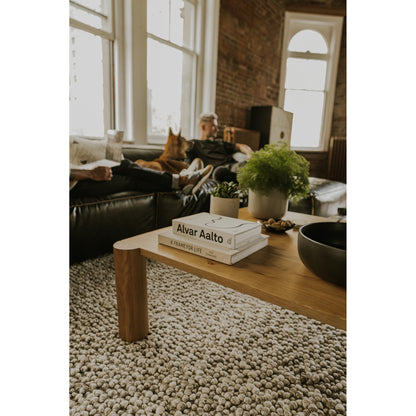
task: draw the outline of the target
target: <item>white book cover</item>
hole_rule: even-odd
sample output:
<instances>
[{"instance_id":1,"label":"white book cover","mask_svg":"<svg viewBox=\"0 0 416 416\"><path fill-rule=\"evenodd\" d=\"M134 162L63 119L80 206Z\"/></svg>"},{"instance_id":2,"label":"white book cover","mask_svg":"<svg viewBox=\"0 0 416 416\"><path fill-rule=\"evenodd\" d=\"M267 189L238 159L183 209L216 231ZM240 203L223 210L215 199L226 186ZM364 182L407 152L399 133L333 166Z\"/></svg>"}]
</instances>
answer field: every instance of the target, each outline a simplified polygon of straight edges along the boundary
<instances>
[{"instance_id":1,"label":"white book cover","mask_svg":"<svg viewBox=\"0 0 416 416\"><path fill-rule=\"evenodd\" d=\"M202 241L192 240L173 233L171 229L158 233L158 243L165 245L218 261L227 264L232 265L257 251L268 245L268 240L269 236L261 234L256 238L238 249L231 249L221 248L216 245Z\"/></svg>"},{"instance_id":2,"label":"white book cover","mask_svg":"<svg viewBox=\"0 0 416 416\"><path fill-rule=\"evenodd\" d=\"M106 138L90 138L79 136L70 136L70 167L74 169L87 169L89 170L99 166L113 167L119 165L123 158L122 151L122 143L124 132L116 130L108 130Z\"/></svg>"},{"instance_id":3,"label":"white book cover","mask_svg":"<svg viewBox=\"0 0 416 416\"><path fill-rule=\"evenodd\" d=\"M191 239L208 242L224 248L228 248L235 249L241 247L251 239L261 234L261 224L244 220L202 212L190 216L173 219L172 224L172 230L174 234Z\"/></svg>"},{"instance_id":4,"label":"white book cover","mask_svg":"<svg viewBox=\"0 0 416 416\"><path fill-rule=\"evenodd\" d=\"M74 168L79 169L90 170L94 168L99 166L110 167L110 168L118 165L121 163L116 161L107 159L101 159L99 160L81 165L76 165L70 164L70 167L76 169Z\"/></svg>"}]
</instances>

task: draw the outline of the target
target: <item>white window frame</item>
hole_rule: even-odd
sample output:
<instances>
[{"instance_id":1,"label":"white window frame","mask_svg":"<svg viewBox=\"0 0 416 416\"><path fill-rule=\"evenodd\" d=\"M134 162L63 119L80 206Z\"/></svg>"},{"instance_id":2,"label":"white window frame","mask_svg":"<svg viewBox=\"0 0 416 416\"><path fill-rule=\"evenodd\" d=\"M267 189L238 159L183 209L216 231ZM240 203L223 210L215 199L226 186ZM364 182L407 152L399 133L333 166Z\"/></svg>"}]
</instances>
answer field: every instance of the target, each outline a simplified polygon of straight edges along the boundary
<instances>
[{"instance_id":1,"label":"white window frame","mask_svg":"<svg viewBox=\"0 0 416 416\"><path fill-rule=\"evenodd\" d=\"M114 129L115 121L114 94L113 86L114 82L113 63L115 34L114 13L115 9L113 0L108 0L109 4L109 13L108 15L109 23L106 30L101 29L72 18L69 19L70 27L87 32L100 37L109 41L110 45L109 49L103 49L104 60L110 64L107 66L103 66L104 85L109 85L111 89L104 89L103 100L104 98L104 107L105 111L104 116L104 134L110 129ZM101 14L98 12L94 12L78 3L77 1L69 0L69 5L82 10L85 10L93 14Z\"/></svg>"},{"instance_id":2,"label":"white window frame","mask_svg":"<svg viewBox=\"0 0 416 416\"><path fill-rule=\"evenodd\" d=\"M196 99L197 71L197 63L199 59L200 43L200 38L198 28L200 28L201 16L201 12L198 0L184 0L193 4L195 8L194 12L194 21L192 39L192 47L185 46L181 46L171 41L158 36L147 31L147 39L151 39L158 43L185 54L193 59L192 78L194 82L192 86L191 97L192 102L191 105L191 114L194 113L196 106ZM167 136L162 137L150 134L150 132L147 132L147 139L149 143L156 144L165 144ZM195 116L191 120L191 132L193 132L195 128ZM184 129L181 126L182 134ZM169 129L167 125L165 129Z\"/></svg>"},{"instance_id":3,"label":"white window frame","mask_svg":"<svg viewBox=\"0 0 416 416\"><path fill-rule=\"evenodd\" d=\"M286 12L285 17L283 41L280 80L279 107L284 108L286 71L286 63L291 54L288 50L288 46L290 41L296 33L306 29L317 31L324 37L328 45L327 66L327 71L325 83L325 97L320 141L318 147L299 147L291 146L294 150L303 151L328 151L331 129L334 103L339 56L342 34L343 16L335 16L293 12ZM310 54L311 58L315 54Z\"/></svg>"},{"instance_id":4,"label":"white window frame","mask_svg":"<svg viewBox=\"0 0 416 416\"><path fill-rule=\"evenodd\" d=\"M114 5L113 0L107 0L109 4L109 13L107 17L109 21L106 29L101 29L77 20L70 17L70 26L99 36L109 40L114 40ZM79 3L75 0L69 0L69 4L73 7L80 10L84 10L89 13L94 15L103 16L101 13L88 8Z\"/></svg>"},{"instance_id":5,"label":"white window frame","mask_svg":"<svg viewBox=\"0 0 416 416\"><path fill-rule=\"evenodd\" d=\"M114 48L115 66L115 99L116 113L115 128L124 130L125 141L137 144L148 144L147 133L147 4L145 0L126 0L115 2L115 44ZM194 137L199 137L198 117L201 112L210 112L215 110L215 97L220 0L194 0L197 6L197 20L196 25L201 29L195 39L197 57L195 102L194 107Z\"/></svg>"}]
</instances>

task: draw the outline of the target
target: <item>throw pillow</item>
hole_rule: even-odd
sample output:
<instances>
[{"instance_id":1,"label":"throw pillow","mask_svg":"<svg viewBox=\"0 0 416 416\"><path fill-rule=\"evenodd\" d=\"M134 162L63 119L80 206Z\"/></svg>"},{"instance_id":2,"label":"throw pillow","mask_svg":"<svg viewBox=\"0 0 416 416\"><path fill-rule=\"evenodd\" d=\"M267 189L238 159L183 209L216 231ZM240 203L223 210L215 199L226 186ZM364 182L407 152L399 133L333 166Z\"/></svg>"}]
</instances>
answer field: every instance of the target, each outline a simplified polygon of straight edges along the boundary
<instances>
[{"instance_id":1,"label":"throw pillow","mask_svg":"<svg viewBox=\"0 0 416 416\"><path fill-rule=\"evenodd\" d=\"M70 136L70 161L71 165L82 165L106 158L107 138L76 136Z\"/></svg>"}]
</instances>

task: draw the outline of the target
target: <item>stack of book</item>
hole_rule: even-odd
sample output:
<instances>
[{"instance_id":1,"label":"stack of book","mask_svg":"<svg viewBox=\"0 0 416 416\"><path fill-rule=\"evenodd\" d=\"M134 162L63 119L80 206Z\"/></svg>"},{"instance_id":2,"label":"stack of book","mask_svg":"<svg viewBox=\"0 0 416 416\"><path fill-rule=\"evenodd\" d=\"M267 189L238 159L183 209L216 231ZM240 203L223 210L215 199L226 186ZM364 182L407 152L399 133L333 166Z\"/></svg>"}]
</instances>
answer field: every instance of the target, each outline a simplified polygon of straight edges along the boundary
<instances>
[{"instance_id":1,"label":"stack of book","mask_svg":"<svg viewBox=\"0 0 416 416\"><path fill-rule=\"evenodd\" d=\"M233 264L268 245L268 236L261 234L261 224L229 217L211 214L203 212L193 215L172 220L172 228L163 232L159 233L158 238L159 243L228 264Z\"/></svg>"}]
</instances>

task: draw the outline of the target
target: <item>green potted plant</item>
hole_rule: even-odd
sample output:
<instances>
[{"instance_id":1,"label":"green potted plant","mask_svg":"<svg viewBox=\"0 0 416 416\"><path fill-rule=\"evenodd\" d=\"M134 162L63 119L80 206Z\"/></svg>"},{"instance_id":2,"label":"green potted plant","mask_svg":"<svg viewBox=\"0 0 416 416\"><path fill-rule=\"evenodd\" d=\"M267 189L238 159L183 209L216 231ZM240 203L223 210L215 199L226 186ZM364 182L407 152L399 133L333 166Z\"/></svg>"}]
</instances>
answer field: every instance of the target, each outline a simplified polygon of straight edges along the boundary
<instances>
[{"instance_id":1,"label":"green potted plant","mask_svg":"<svg viewBox=\"0 0 416 416\"><path fill-rule=\"evenodd\" d=\"M216 185L211 195L210 204L210 214L222 215L237 218L240 204L240 196L241 192L239 188L237 183L233 182L223 182Z\"/></svg>"},{"instance_id":2,"label":"green potted plant","mask_svg":"<svg viewBox=\"0 0 416 416\"><path fill-rule=\"evenodd\" d=\"M237 179L241 188L248 191L248 209L251 215L257 218L282 218L286 212L289 198L296 200L308 197L310 192L309 181L309 163L306 159L289 148L285 142L278 142L280 143L266 145L261 149L253 154L248 162L237 171Z\"/></svg>"}]
</instances>

